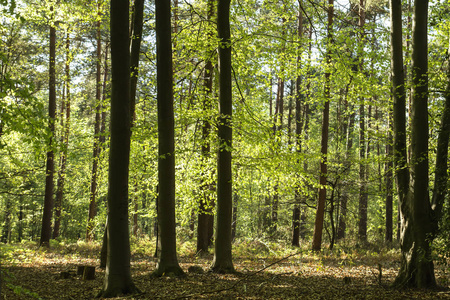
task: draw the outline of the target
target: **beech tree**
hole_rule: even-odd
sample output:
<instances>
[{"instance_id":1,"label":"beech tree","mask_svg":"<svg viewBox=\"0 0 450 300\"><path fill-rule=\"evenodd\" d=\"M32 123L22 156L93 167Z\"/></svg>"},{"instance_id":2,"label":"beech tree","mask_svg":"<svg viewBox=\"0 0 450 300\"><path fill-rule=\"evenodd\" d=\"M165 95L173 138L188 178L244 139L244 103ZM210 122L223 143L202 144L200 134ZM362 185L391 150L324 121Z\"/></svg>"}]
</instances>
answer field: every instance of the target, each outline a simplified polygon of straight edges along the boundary
<instances>
[{"instance_id":1,"label":"beech tree","mask_svg":"<svg viewBox=\"0 0 450 300\"><path fill-rule=\"evenodd\" d=\"M448 164L447 160L450 118L449 113L449 98L447 93L439 131L436 162L435 188L431 199L429 193L429 172L428 149L429 136L428 105L428 1L415 1L414 10L412 41L412 79L411 128L411 155L410 166L406 165L407 158L406 143L405 93L403 84L404 80L402 68L402 52L401 1L391 0L391 51L392 73L394 84L394 142L397 186L401 213L401 232L400 239L402 256L400 269L394 284L400 286L427 288L436 286L433 261L430 246L436 234L446 193L446 186L448 181L447 172Z\"/></svg>"},{"instance_id":2,"label":"beech tree","mask_svg":"<svg viewBox=\"0 0 450 300\"><path fill-rule=\"evenodd\" d=\"M327 43L326 65L324 95L324 105L322 121L321 157L320 166L320 178L319 182L320 184L316 215L312 247L313 251L319 251L321 248L324 217L326 197L327 179L328 142L329 116L331 92L330 91L331 62L332 40L334 0L329 0L328 3Z\"/></svg>"},{"instance_id":3,"label":"beech tree","mask_svg":"<svg viewBox=\"0 0 450 300\"><path fill-rule=\"evenodd\" d=\"M218 129L219 149L217 167L217 220L215 240L215 249L213 262L211 268L212 272L223 273L235 272L232 260L232 239L231 235L232 227L232 170L231 166L232 160L232 96L231 55L230 13L230 0L218 0L217 5L217 29L219 40L219 110Z\"/></svg>"},{"instance_id":4,"label":"beech tree","mask_svg":"<svg viewBox=\"0 0 450 300\"><path fill-rule=\"evenodd\" d=\"M54 200L53 196L54 188L54 140L56 116L56 73L55 69L56 59L56 30L54 22L54 7L51 5L50 10L51 15L50 19L49 32L50 39L49 48L49 102L48 107L49 125L48 148L47 152L46 169L45 194L44 201L44 207L42 219L42 225L40 243L41 246L49 246L49 242L52 234L51 224L53 211Z\"/></svg>"},{"instance_id":5,"label":"beech tree","mask_svg":"<svg viewBox=\"0 0 450 300\"><path fill-rule=\"evenodd\" d=\"M154 272L154 275L159 276L166 274L183 275L184 273L178 264L176 248L175 207L175 155L174 132L173 89L172 52L171 25L171 12L170 1L156 1L155 5L156 27L157 59L157 92L158 114L158 180L159 184L158 203L158 222L159 228L158 232L161 243L161 249L159 256L157 268Z\"/></svg>"},{"instance_id":6,"label":"beech tree","mask_svg":"<svg viewBox=\"0 0 450 300\"><path fill-rule=\"evenodd\" d=\"M110 4L111 24L111 64L112 80L111 103L111 131L108 184L108 215L107 238L108 247L105 277L103 289L98 296L103 297L114 297L125 294L132 294L139 291L134 284L131 277L130 262L130 248L128 222L128 183L131 127L130 104L130 71L129 32L129 1L119 0L111 0Z\"/></svg>"}]
</instances>

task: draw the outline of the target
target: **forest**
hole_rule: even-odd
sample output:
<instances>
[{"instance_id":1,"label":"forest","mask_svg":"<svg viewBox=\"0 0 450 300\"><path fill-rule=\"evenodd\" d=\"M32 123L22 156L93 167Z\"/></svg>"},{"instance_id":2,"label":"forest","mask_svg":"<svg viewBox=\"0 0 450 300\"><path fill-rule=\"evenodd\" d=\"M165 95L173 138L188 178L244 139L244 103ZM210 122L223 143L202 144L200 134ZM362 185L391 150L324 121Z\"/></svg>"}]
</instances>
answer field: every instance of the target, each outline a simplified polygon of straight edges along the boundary
<instances>
[{"instance_id":1,"label":"forest","mask_svg":"<svg viewBox=\"0 0 450 300\"><path fill-rule=\"evenodd\" d=\"M448 153L450 134L450 1L444 0L104 0L0 0L0 297L7 299L79 299L108 298L159 299L450 299L450 217Z\"/></svg>"}]
</instances>

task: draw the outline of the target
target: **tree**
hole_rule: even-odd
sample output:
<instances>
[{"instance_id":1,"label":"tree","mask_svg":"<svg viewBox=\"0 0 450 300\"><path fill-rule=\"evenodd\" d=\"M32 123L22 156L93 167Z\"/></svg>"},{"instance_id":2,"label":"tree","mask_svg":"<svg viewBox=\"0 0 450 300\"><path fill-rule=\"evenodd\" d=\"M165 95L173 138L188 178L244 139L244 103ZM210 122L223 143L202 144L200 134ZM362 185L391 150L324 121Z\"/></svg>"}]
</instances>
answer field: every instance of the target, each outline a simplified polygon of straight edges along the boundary
<instances>
[{"instance_id":1,"label":"tree","mask_svg":"<svg viewBox=\"0 0 450 300\"><path fill-rule=\"evenodd\" d=\"M158 179L159 183L158 210L159 237L161 241L161 248L157 268L154 272L155 277L170 274L178 276L185 274L178 264L176 249L175 206L175 165L174 132L173 89L172 52L171 25L171 12L170 1L156 1L155 5L156 25L157 61L157 94L158 116Z\"/></svg>"},{"instance_id":2,"label":"tree","mask_svg":"<svg viewBox=\"0 0 450 300\"><path fill-rule=\"evenodd\" d=\"M64 88L65 92L61 107L60 119L61 129L63 132L61 136L61 141L64 146L63 150L61 151L60 164L60 169L58 173L58 177L56 194L55 205L55 217L53 233L53 237L54 239L58 237L60 233L62 202L64 195L64 190L66 178L66 171L68 148L69 143L70 125L71 104L70 85L70 64L71 60L70 49L70 34L67 30L66 37L66 54Z\"/></svg>"},{"instance_id":3,"label":"tree","mask_svg":"<svg viewBox=\"0 0 450 300\"><path fill-rule=\"evenodd\" d=\"M217 219L215 243L215 250L213 262L211 268L212 272L223 273L235 272L232 260L232 240L231 236L232 218L232 157L231 153L232 149L232 90L231 67L231 49L230 18L230 0L218 0L217 9L217 27L219 42L219 107L218 130L219 147L217 171L218 175L217 188Z\"/></svg>"},{"instance_id":4,"label":"tree","mask_svg":"<svg viewBox=\"0 0 450 300\"><path fill-rule=\"evenodd\" d=\"M449 111L449 98L447 93L438 140L436 166L435 189L430 202L429 187L429 179L428 144L429 140L428 107L428 1L416 1L414 5L414 12L412 42L412 83L411 124L411 156L410 167L406 166L405 102L406 96L401 85L403 79L401 67L401 1L391 0L391 57L394 87L394 139L396 174L401 214L401 263L399 272L394 285L401 286L424 288L436 286L433 262L430 245L436 234L446 193L446 188L448 179L447 174L448 165L447 160L450 118Z\"/></svg>"},{"instance_id":5,"label":"tree","mask_svg":"<svg viewBox=\"0 0 450 300\"><path fill-rule=\"evenodd\" d=\"M54 143L53 141L55 133L56 109L56 73L55 69L56 51L56 30L55 25L51 22L54 22L54 9L52 5L50 8L51 16L49 29L50 27L49 64L49 102L48 106L49 126L48 148L47 152L46 171L44 206L42 221L42 227L41 232L40 245L48 247L52 232L51 228L51 224L54 202L53 198L54 184Z\"/></svg>"},{"instance_id":6,"label":"tree","mask_svg":"<svg viewBox=\"0 0 450 300\"><path fill-rule=\"evenodd\" d=\"M92 165L90 195L88 218L86 233L86 241L92 241L93 239L94 219L96 215L97 180L99 159L101 150L100 143L101 119L101 90L102 86L101 77L101 53L102 49L101 44L101 1L98 0L97 5L97 20L96 24L97 28L96 33L96 82L95 111L94 134Z\"/></svg>"},{"instance_id":7,"label":"tree","mask_svg":"<svg viewBox=\"0 0 450 300\"><path fill-rule=\"evenodd\" d=\"M360 101L361 101L359 109L359 125L360 123L359 134L360 138L359 143L359 147L360 165L359 170L360 180L359 203L359 211L358 234L359 240L364 242L367 241L367 207L368 203L367 182L367 164L365 161L367 152L366 151L366 125L365 118L366 118L364 98L361 97ZM365 8L365 0L360 0L359 7L359 24L360 35L359 33L360 41L359 39L360 44L359 48L361 52L363 51L365 18L366 13ZM362 52L358 54L361 58L360 67L360 71L364 72L364 65Z\"/></svg>"},{"instance_id":8,"label":"tree","mask_svg":"<svg viewBox=\"0 0 450 300\"><path fill-rule=\"evenodd\" d=\"M206 253L208 252L208 248L212 242L213 236L213 230L210 228L214 226L213 204L213 199L210 194L211 184L208 179L208 174L207 170L203 170L201 187L202 191L202 195L200 200L199 207L197 231L197 253L201 252ZM211 155L210 134L211 136L211 125L210 118L208 113L211 109L211 100L213 84L213 75L214 67L211 57L206 61L204 73L204 94L203 109L205 114L202 126L202 145L201 149L203 168L207 168L209 158ZM214 17L215 11L214 0L208 0L207 5L208 9L207 14L207 20L211 21ZM214 36L212 32L209 32L208 35L211 41Z\"/></svg>"},{"instance_id":9,"label":"tree","mask_svg":"<svg viewBox=\"0 0 450 300\"><path fill-rule=\"evenodd\" d=\"M296 79L295 86L296 91L295 100L295 130L296 152L300 154L302 150L301 136L303 123L302 120L302 111L301 104L302 98L301 89L302 79L299 74ZM301 197L299 187L295 191L295 200L296 202L293 209L292 226L293 224L292 240L291 242L293 246L300 247L300 233L301 219L300 221L301 213L300 207ZM301 0L298 0L298 4L299 6L298 10L297 23L297 34L300 42L298 46L297 63L297 68L300 69L301 65L301 43L303 35L303 14L301 10L302 2Z\"/></svg>"},{"instance_id":10,"label":"tree","mask_svg":"<svg viewBox=\"0 0 450 300\"><path fill-rule=\"evenodd\" d=\"M325 72L324 104L322 124L321 156L320 169L320 178L319 182L320 184L316 215L312 247L313 251L319 251L321 248L323 226L326 196L327 174L328 137L329 117L330 101L331 97L330 88L331 64L332 32L333 20L334 0L328 0L328 12L327 35L327 48Z\"/></svg>"},{"instance_id":11,"label":"tree","mask_svg":"<svg viewBox=\"0 0 450 300\"><path fill-rule=\"evenodd\" d=\"M124 294L131 294L139 291L133 283L130 268L130 248L128 222L128 182L131 127L130 106L130 68L129 35L129 1L119 0L111 0L110 6L111 22L111 63L112 81L111 104L111 130L108 187L108 222L107 230L108 242L108 250L104 286L99 296L104 297L114 297Z\"/></svg>"}]
</instances>

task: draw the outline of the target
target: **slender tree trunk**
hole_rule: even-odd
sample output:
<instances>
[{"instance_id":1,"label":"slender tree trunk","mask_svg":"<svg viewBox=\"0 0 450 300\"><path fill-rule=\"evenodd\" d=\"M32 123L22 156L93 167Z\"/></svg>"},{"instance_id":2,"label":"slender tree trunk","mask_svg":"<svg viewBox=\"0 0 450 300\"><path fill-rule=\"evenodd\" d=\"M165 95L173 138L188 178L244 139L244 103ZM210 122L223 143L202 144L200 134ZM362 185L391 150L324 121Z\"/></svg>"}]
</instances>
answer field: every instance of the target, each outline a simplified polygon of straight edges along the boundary
<instances>
[{"instance_id":1,"label":"slender tree trunk","mask_svg":"<svg viewBox=\"0 0 450 300\"><path fill-rule=\"evenodd\" d=\"M301 103L302 99L301 88L302 83L301 76L297 76L295 83L295 88L296 92L295 97L295 135L296 151L297 155L301 155L302 147L301 138L303 122L302 121L302 110ZM293 227L291 244L293 246L300 247L300 233L301 219L300 202L301 204L300 185L295 190L294 196L295 202L293 210L292 219L292 225ZM298 0L298 4L297 27L297 33L299 40L299 44L297 48L297 69L300 70L301 68L301 47L303 35L303 15L301 10L302 0ZM298 158L296 162L300 162Z\"/></svg>"},{"instance_id":2,"label":"slender tree trunk","mask_svg":"<svg viewBox=\"0 0 450 300\"><path fill-rule=\"evenodd\" d=\"M202 179L201 187L202 191L202 199L200 200L199 207L197 231L197 253L207 253L213 237L210 234L210 226L214 224L213 205L214 207L213 198L210 196L211 192L211 185L207 177L208 171L203 174L204 179ZM203 167L206 171L208 168L208 164L211 153L210 144L210 137L211 129L210 116L209 112L212 107L211 99L213 83L213 66L212 62L209 58L206 62L204 74L204 100L203 102L204 118L202 126L202 148L201 146L202 162ZM214 0L209 0L207 6L208 4L207 20L211 21L214 16ZM208 34L212 41L213 37L213 33L211 32Z\"/></svg>"},{"instance_id":3,"label":"slender tree trunk","mask_svg":"<svg viewBox=\"0 0 450 300\"><path fill-rule=\"evenodd\" d=\"M95 109L94 137L93 150L93 154L91 178L90 196L87 227L86 232L86 240L91 242L94 238L93 230L95 225L94 223L94 219L96 215L96 207L97 185L98 167L100 155L100 141L101 119L101 89L102 87L101 78L101 23L100 19L101 15L101 3L99 0L97 3L98 16L96 37L97 41L96 56L96 86Z\"/></svg>"},{"instance_id":4,"label":"slender tree trunk","mask_svg":"<svg viewBox=\"0 0 450 300\"><path fill-rule=\"evenodd\" d=\"M359 142L360 154L359 152L360 160L360 168L359 172L360 178L359 205L358 239L363 242L367 241L367 207L368 203L367 184L367 178L366 170L367 166L366 159L366 141L365 134L366 136L365 107L365 99L361 98L360 100L361 102L359 112L360 131L359 135L360 137ZM360 0L359 7L360 46L362 53L363 47L365 32L364 34L365 18L365 0ZM362 59L359 68L360 66L360 72L364 72L364 64Z\"/></svg>"},{"instance_id":5,"label":"slender tree trunk","mask_svg":"<svg viewBox=\"0 0 450 300\"><path fill-rule=\"evenodd\" d=\"M235 272L232 261L232 241L231 237L232 209L232 157L231 153L232 145L232 90L231 67L231 54L230 15L230 0L218 0L217 9L217 25L219 41L219 110L218 135L219 141L218 166L217 171L218 175L217 190L217 221L214 259L211 268L212 272L223 273Z\"/></svg>"},{"instance_id":6,"label":"slender tree trunk","mask_svg":"<svg viewBox=\"0 0 450 300\"><path fill-rule=\"evenodd\" d=\"M60 169L58 174L57 189L56 194L55 209L55 220L53 232L53 239L57 238L60 234L61 213L62 209L62 203L64 192L66 172L66 165L69 141L70 127L71 102L70 85L70 77L70 35L67 31L66 42L66 52L65 75L65 98L63 101L61 112L61 126L63 133L61 140L64 147L61 153L60 165ZM65 114L65 122L64 119L64 112Z\"/></svg>"},{"instance_id":7,"label":"slender tree trunk","mask_svg":"<svg viewBox=\"0 0 450 300\"><path fill-rule=\"evenodd\" d=\"M139 62L141 45L142 37L144 14L144 4L145 0L135 0L134 3L133 15L132 24L131 45L130 56L130 68L131 72L130 83L131 114L132 120L132 127L134 124L137 86L139 71Z\"/></svg>"},{"instance_id":8,"label":"slender tree trunk","mask_svg":"<svg viewBox=\"0 0 450 300\"><path fill-rule=\"evenodd\" d=\"M387 144L386 149L387 162L385 168L386 199L385 204L385 241L391 243L393 240L393 185L392 181L393 167L393 151L392 147L393 143L393 137L390 130L389 132ZM389 129L393 128L392 127L392 113L393 112L389 111L388 115Z\"/></svg>"},{"instance_id":9,"label":"slender tree trunk","mask_svg":"<svg viewBox=\"0 0 450 300\"><path fill-rule=\"evenodd\" d=\"M123 0L111 0L110 5L111 48L112 80L111 107L111 132L109 166L108 199L108 221L107 230L108 244L107 261L103 291L100 292L99 297L116 297L120 295L139 292L132 280L130 266L130 250L128 214L128 188L131 126L130 105L130 68L129 35L129 1Z\"/></svg>"},{"instance_id":10,"label":"slender tree trunk","mask_svg":"<svg viewBox=\"0 0 450 300\"><path fill-rule=\"evenodd\" d=\"M158 134L159 148L158 171L159 186L158 211L159 237L161 241L161 250L157 268L154 272L154 276L160 276L172 274L178 276L184 274L178 263L176 249L175 199L175 159L174 130L173 91L172 52L171 27L171 12L170 1L156 1L155 6L156 21L157 53L157 91L158 113Z\"/></svg>"},{"instance_id":11,"label":"slender tree trunk","mask_svg":"<svg viewBox=\"0 0 450 300\"><path fill-rule=\"evenodd\" d=\"M135 111L137 86L139 70L139 65L140 49L142 37L144 5L144 0L135 0L133 5L132 24L131 40L130 59L130 99L131 103L130 108L130 113L132 120L132 125L133 128L136 117ZM137 236L139 226L138 225L138 214L139 208L138 199L135 197L133 200L134 204L133 223L133 235ZM135 189L138 190L138 182L136 179Z\"/></svg>"},{"instance_id":12,"label":"slender tree trunk","mask_svg":"<svg viewBox=\"0 0 450 300\"><path fill-rule=\"evenodd\" d=\"M327 173L328 138L329 116L329 111L331 96L330 89L331 65L331 45L328 45L326 59L325 88L324 92L325 100L323 112L322 129L321 151L320 174L320 178L319 182L320 184L316 215L312 247L312 250L317 251L321 249L323 225L326 199ZM327 36L328 44L332 44L332 33L334 4L334 0L328 0L328 13Z\"/></svg>"},{"instance_id":13,"label":"slender tree trunk","mask_svg":"<svg viewBox=\"0 0 450 300\"><path fill-rule=\"evenodd\" d=\"M11 229L11 212L12 210L11 199L6 198L5 209L5 213L3 226L1 238L1 242L6 244L9 240Z\"/></svg>"},{"instance_id":14,"label":"slender tree trunk","mask_svg":"<svg viewBox=\"0 0 450 300\"><path fill-rule=\"evenodd\" d=\"M233 206L232 215L232 232L231 236L233 242L234 241L236 236L237 228L237 223L238 209L239 195L235 193L234 196Z\"/></svg>"},{"instance_id":15,"label":"slender tree trunk","mask_svg":"<svg viewBox=\"0 0 450 300\"><path fill-rule=\"evenodd\" d=\"M52 23L50 26L50 39L49 72L49 104L48 108L49 120L49 127L50 135L47 154L45 191L43 215L40 241L40 245L48 247L52 232L51 227L52 215L54 202L53 198L54 186L54 153L53 149L54 145L53 141L55 134L56 108L56 74L55 70L56 48L56 29ZM53 20L53 13L54 9L52 6L50 10L52 14L51 20Z\"/></svg>"}]
</instances>

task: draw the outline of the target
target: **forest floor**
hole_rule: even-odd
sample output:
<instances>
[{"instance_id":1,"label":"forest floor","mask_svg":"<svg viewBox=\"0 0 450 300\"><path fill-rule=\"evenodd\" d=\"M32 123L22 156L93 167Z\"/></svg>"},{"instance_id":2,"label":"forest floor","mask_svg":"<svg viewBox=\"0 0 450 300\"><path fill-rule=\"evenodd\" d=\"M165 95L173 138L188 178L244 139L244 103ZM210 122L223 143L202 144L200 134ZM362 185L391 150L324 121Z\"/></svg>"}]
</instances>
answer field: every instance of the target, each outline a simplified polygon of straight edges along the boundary
<instances>
[{"instance_id":1,"label":"forest floor","mask_svg":"<svg viewBox=\"0 0 450 300\"><path fill-rule=\"evenodd\" d=\"M259 241L241 242L234 247L234 265L237 273L228 275L216 274L205 272L188 272L189 267L196 266L208 271L213 255L198 257L191 249L196 249L193 243L186 243L179 247L179 263L187 275L182 278L174 278L170 277L154 278L150 276L156 265L156 259L151 256L150 242L133 246L131 267L134 282L143 294L114 299L450 299L448 267L436 265L436 278L442 288L438 290L396 289L391 287L398 270L399 250L384 250L376 253L366 250L336 250L332 252L325 251L320 254L315 254L308 251L299 251L289 247L281 252L277 249L272 250L270 245ZM2 269L1 299L94 299L102 286L105 271L97 267L94 280L84 280L74 274L78 265L98 266L99 244L74 243L68 244L59 243L46 250L30 243L14 245L0 245ZM61 279L61 272L70 272L71 276L66 279Z\"/></svg>"}]
</instances>

